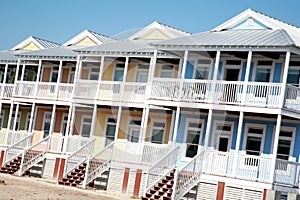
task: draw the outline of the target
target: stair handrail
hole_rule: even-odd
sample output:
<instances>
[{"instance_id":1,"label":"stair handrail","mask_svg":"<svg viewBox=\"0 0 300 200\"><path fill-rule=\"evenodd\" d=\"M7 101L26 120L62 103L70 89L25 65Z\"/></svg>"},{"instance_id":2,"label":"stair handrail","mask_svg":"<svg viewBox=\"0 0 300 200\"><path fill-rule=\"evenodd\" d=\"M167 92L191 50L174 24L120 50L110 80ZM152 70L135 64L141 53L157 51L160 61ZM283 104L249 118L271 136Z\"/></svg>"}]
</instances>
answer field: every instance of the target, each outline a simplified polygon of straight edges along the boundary
<instances>
[{"instance_id":1,"label":"stair handrail","mask_svg":"<svg viewBox=\"0 0 300 200\"><path fill-rule=\"evenodd\" d=\"M10 162L17 157L21 155L25 148L30 145L32 139L33 133L30 133L29 135L18 141L14 144L8 147L5 152L4 161L2 165L3 166L4 166ZM14 155L10 156L10 153Z\"/></svg>"},{"instance_id":2,"label":"stair handrail","mask_svg":"<svg viewBox=\"0 0 300 200\"><path fill-rule=\"evenodd\" d=\"M87 160L90 155L92 150L92 146L94 143L96 139L94 138L92 139L84 145L79 148L79 149L75 151L66 158L66 163L64 171L64 177ZM75 164L71 163L74 162L75 162ZM87 152L87 156L86 154ZM80 155L77 155L78 154Z\"/></svg>"},{"instance_id":3,"label":"stair handrail","mask_svg":"<svg viewBox=\"0 0 300 200\"><path fill-rule=\"evenodd\" d=\"M176 146L168 153L155 163L152 165L148 172L147 179L146 189L144 193L145 193L151 189L153 187L164 177L172 171L175 167L177 159L178 154L179 146ZM156 181L150 181L153 179L149 176L153 176L151 175L158 176L158 178L154 179Z\"/></svg>"},{"instance_id":4,"label":"stair handrail","mask_svg":"<svg viewBox=\"0 0 300 200\"><path fill-rule=\"evenodd\" d=\"M193 159L178 170L176 172L176 179L174 179L174 183L175 187L174 187L172 195L172 199L179 199L191 189L199 180L202 173L203 161L206 156L206 151L203 149L201 152L196 155ZM193 170L188 170L191 169Z\"/></svg>"},{"instance_id":5,"label":"stair handrail","mask_svg":"<svg viewBox=\"0 0 300 200\"><path fill-rule=\"evenodd\" d=\"M113 157L113 154L115 142L112 142L103 149L101 150L93 156L90 156L88 159L88 164L86 168L86 171L82 187L85 188L87 184L97 176L104 168L108 167L108 165L111 161ZM96 158L98 162L94 162Z\"/></svg>"},{"instance_id":6,"label":"stair handrail","mask_svg":"<svg viewBox=\"0 0 300 200\"><path fill-rule=\"evenodd\" d=\"M43 139L29 147L30 148L25 148L25 149L22 154L22 158L19 172L20 177L28 168L38 162L38 158L43 158L43 157L48 151L48 143L49 143L51 136L49 135ZM25 160L24 158L25 154L31 150L32 150L37 147L41 146L41 148L45 148L41 151L39 150L41 149L37 150L41 152L39 153L28 160ZM45 144L46 142L47 144Z\"/></svg>"}]
</instances>

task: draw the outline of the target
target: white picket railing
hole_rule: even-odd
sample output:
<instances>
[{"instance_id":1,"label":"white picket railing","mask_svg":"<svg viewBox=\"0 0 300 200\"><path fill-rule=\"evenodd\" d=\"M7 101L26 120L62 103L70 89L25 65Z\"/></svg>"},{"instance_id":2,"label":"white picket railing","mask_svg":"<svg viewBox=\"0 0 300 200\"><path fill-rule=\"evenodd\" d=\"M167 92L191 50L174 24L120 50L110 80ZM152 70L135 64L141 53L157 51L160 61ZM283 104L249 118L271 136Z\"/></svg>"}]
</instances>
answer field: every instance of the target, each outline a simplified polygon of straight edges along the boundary
<instances>
[{"instance_id":1,"label":"white picket railing","mask_svg":"<svg viewBox=\"0 0 300 200\"><path fill-rule=\"evenodd\" d=\"M277 159L276 162L274 177L274 182L275 184L284 185L296 188L299 188L299 181L300 167L300 163L284 160Z\"/></svg>"},{"instance_id":2,"label":"white picket railing","mask_svg":"<svg viewBox=\"0 0 300 200\"><path fill-rule=\"evenodd\" d=\"M128 102L132 102L141 103L145 101L146 85L145 83L131 82L126 82L124 88L124 94L123 92L122 100Z\"/></svg>"},{"instance_id":3,"label":"white picket railing","mask_svg":"<svg viewBox=\"0 0 300 200\"><path fill-rule=\"evenodd\" d=\"M51 141L49 145L49 151L55 153L61 153L63 151L63 147L65 139L66 136L65 136L58 134L52 134L51 137Z\"/></svg>"},{"instance_id":4,"label":"white picket railing","mask_svg":"<svg viewBox=\"0 0 300 200\"><path fill-rule=\"evenodd\" d=\"M59 100L68 101L72 99L72 94L74 85L73 84L61 83L58 86L58 94L57 99Z\"/></svg>"},{"instance_id":5,"label":"white picket railing","mask_svg":"<svg viewBox=\"0 0 300 200\"><path fill-rule=\"evenodd\" d=\"M95 155L91 157L88 158L88 159L85 176L82 187L85 188L88 183L94 179L105 170L108 168L108 164L111 162L113 154L114 148L114 141L107 146Z\"/></svg>"},{"instance_id":6,"label":"white picket railing","mask_svg":"<svg viewBox=\"0 0 300 200\"><path fill-rule=\"evenodd\" d=\"M64 177L84 162L87 161L88 157L91 155L95 140L95 138L94 138L84 145L80 147L81 146L76 146L77 150L70 155L66 158L66 164L64 172Z\"/></svg>"},{"instance_id":7,"label":"white picket railing","mask_svg":"<svg viewBox=\"0 0 300 200\"><path fill-rule=\"evenodd\" d=\"M33 134L31 134L29 135L21 140L20 140L11 146L8 147L5 152L5 156L4 161L2 165L3 166L4 166L17 157L21 155L25 148L30 146L32 144L32 140Z\"/></svg>"},{"instance_id":8,"label":"white picket railing","mask_svg":"<svg viewBox=\"0 0 300 200\"><path fill-rule=\"evenodd\" d=\"M6 140L6 145L12 145L19 141L20 140L21 140L31 134L33 133L26 131L17 131L9 130L7 133L8 136Z\"/></svg>"},{"instance_id":9,"label":"white picket railing","mask_svg":"<svg viewBox=\"0 0 300 200\"><path fill-rule=\"evenodd\" d=\"M295 86L291 85L288 84L286 87L284 103L284 108L287 108L293 110L300 110L300 88Z\"/></svg>"},{"instance_id":10,"label":"white picket railing","mask_svg":"<svg viewBox=\"0 0 300 200\"><path fill-rule=\"evenodd\" d=\"M176 79L160 78L155 78L153 81L151 92L151 98L165 100L172 100L174 101L178 99L179 95L180 83L180 79Z\"/></svg>"},{"instance_id":11,"label":"white picket railing","mask_svg":"<svg viewBox=\"0 0 300 200\"><path fill-rule=\"evenodd\" d=\"M218 81L216 82L215 91L212 96L213 96L213 101L214 103L229 104L241 104L242 102L242 95L244 83L243 82L235 81Z\"/></svg>"},{"instance_id":12,"label":"white picket railing","mask_svg":"<svg viewBox=\"0 0 300 200\"><path fill-rule=\"evenodd\" d=\"M85 145L89 142L90 142L91 139L89 137L85 137L74 135L75 136L70 135L72 136L66 136L68 137L68 141L66 149L67 154L68 153L72 153L78 149L78 147L84 146Z\"/></svg>"},{"instance_id":13,"label":"white picket railing","mask_svg":"<svg viewBox=\"0 0 300 200\"><path fill-rule=\"evenodd\" d=\"M14 84L2 84L3 95L2 98L11 98L13 95Z\"/></svg>"},{"instance_id":14,"label":"white picket railing","mask_svg":"<svg viewBox=\"0 0 300 200\"><path fill-rule=\"evenodd\" d=\"M172 147L166 144L162 144L144 143L136 143L124 141L117 141L115 143L113 160L119 162L131 163L138 164L147 165L151 165L161 159L161 156L166 154L169 152Z\"/></svg>"},{"instance_id":15,"label":"white picket railing","mask_svg":"<svg viewBox=\"0 0 300 200\"><path fill-rule=\"evenodd\" d=\"M152 165L148 172L147 182L145 191L148 191L164 177L172 170L175 168L178 154L179 147L174 147L170 152L164 155L162 155L161 159L156 162L156 163Z\"/></svg>"},{"instance_id":16,"label":"white picket railing","mask_svg":"<svg viewBox=\"0 0 300 200\"><path fill-rule=\"evenodd\" d=\"M32 98L36 95L34 93L35 91L35 87L36 83L31 81L17 81L15 85L15 91L14 96L19 97L25 97Z\"/></svg>"},{"instance_id":17,"label":"white picket railing","mask_svg":"<svg viewBox=\"0 0 300 200\"><path fill-rule=\"evenodd\" d=\"M41 140L35 144L30 147L25 149L22 154L22 161L20 167L19 175L21 175L29 168L35 164L43 159L48 150L50 139L51 141L51 136L47 136L47 137Z\"/></svg>"},{"instance_id":18,"label":"white picket railing","mask_svg":"<svg viewBox=\"0 0 300 200\"><path fill-rule=\"evenodd\" d=\"M211 92L212 81L207 80L203 80L187 79L188 80L184 80L180 94L180 99L181 101L196 102L209 102L211 98L212 93Z\"/></svg>"},{"instance_id":19,"label":"white picket railing","mask_svg":"<svg viewBox=\"0 0 300 200\"><path fill-rule=\"evenodd\" d=\"M95 99L96 97L98 82L96 81L82 80L78 80L76 83L75 88L74 97L78 98L87 99Z\"/></svg>"},{"instance_id":20,"label":"white picket railing","mask_svg":"<svg viewBox=\"0 0 300 200\"><path fill-rule=\"evenodd\" d=\"M117 101L121 100L121 95L120 97L121 92L121 88L122 82L118 81L101 81L100 86L99 95L98 99L101 100Z\"/></svg>"},{"instance_id":21,"label":"white picket railing","mask_svg":"<svg viewBox=\"0 0 300 200\"><path fill-rule=\"evenodd\" d=\"M189 162L181 168L176 171L175 174L175 187L172 195L172 199L179 199L192 188L197 184L200 179L200 175L202 174L202 170L205 156L205 151L202 151L197 155Z\"/></svg>"}]
</instances>

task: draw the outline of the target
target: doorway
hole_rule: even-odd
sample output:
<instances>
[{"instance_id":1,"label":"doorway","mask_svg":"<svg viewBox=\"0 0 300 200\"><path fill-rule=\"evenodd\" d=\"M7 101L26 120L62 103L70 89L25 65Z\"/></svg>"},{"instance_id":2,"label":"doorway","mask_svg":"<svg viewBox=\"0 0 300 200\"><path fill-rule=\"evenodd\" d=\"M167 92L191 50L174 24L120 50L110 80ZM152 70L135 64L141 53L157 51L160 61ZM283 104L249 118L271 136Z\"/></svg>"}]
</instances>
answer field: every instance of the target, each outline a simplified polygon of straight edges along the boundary
<instances>
[{"instance_id":1,"label":"doorway","mask_svg":"<svg viewBox=\"0 0 300 200\"><path fill-rule=\"evenodd\" d=\"M222 100L225 102L236 102L236 96L237 90L238 88L236 84L232 84L228 83L230 84L225 84L224 87L223 96ZM239 68L226 68L225 75L225 81L237 81L239 80L239 76L240 70Z\"/></svg>"}]
</instances>

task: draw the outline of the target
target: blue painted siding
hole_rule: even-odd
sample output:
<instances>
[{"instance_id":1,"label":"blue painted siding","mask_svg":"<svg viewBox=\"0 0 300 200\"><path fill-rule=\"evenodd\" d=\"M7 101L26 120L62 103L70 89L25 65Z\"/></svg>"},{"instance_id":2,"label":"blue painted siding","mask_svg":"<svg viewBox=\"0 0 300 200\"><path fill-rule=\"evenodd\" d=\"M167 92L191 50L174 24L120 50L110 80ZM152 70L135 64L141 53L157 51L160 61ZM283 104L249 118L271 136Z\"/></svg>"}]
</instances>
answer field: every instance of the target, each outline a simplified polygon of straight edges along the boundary
<instances>
[{"instance_id":1,"label":"blue painted siding","mask_svg":"<svg viewBox=\"0 0 300 200\"><path fill-rule=\"evenodd\" d=\"M246 68L247 62L244 62L242 66L241 77L241 81L244 81L245 79Z\"/></svg>"},{"instance_id":2,"label":"blue painted siding","mask_svg":"<svg viewBox=\"0 0 300 200\"><path fill-rule=\"evenodd\" d=\"M256 81L255 80L255 78L253 76L254 69L254 64L255 63L251 62L251 67L250 68L248 80L251 81ZM253 78L253 80L252 80L252 76Z\"/></svg>"},{"instance_id":3,"label":"blue painted siding","mask_svg":"<svg viewBox=\"0 0 300 200\"><path fill-rule=\"evenodd\" d=\"M238 24L231 28L232 29L249 29L247 30L252 29L265 29L269 28L265 25L254 19L253 20L253 25L249 26L247 22L248 19L247 19L242 22Z\"/></svg>"},{"instance_id":4,"label":"blue painted siding","mask_svg":"<svg viewBox=\"0 0 300 200\"><path fill-rule=\"evenodd\" d=\"M275 63L274 74L273 78L273 82L278 83L282 82L281 81L282 65L283 67L282 63Z\"/></svg>"},{"instance_id":5,"label":"blue painted siding","mask_svg":"<svg viewBox=\"0 0 300 200\"><path fill-rule=\"evenodd\" d=\"M298 162L300 161L299 157L300 153L300 125L300 124L296 123L282 123L282 126L293 127L297 128L296 129L295 135L294 138L294 143L293 152L292 156L295 157L297 163Z\"/></svg>"},{"instance_id":6,"label":"blue painted siding","mask_svg":"<svg viewBox=\"0 0 300 200\"><path fill-rule=\"evenodd\" d=\"M219 62L218 71L217 80L221 80L223 67L223 62Z\"/></svg>"},{"instance_id":7,"label":"blue painted siding","mask_svg":"<svg viewBox=\"0 0 300 200\"><path fill-rule=\"evenodd\" d=\"M193 78L194 66L194 62L192 61L187 61L186 69L185 74L185 78L188 79L192 79Z\"/></svg>"}]
</instances>

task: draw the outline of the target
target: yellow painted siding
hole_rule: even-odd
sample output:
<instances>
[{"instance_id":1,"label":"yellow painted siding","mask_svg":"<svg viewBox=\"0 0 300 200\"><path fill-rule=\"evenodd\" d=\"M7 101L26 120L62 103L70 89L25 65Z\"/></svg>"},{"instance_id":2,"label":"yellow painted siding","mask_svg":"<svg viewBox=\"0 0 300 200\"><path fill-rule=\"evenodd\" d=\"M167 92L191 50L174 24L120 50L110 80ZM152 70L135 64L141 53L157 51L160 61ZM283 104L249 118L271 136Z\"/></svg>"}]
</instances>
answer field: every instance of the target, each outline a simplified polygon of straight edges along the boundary
<instances>
[{"instance_id":1,"label":"yellow painted siding","mask_svg":"<svg viewBox=\"0 0 300 200\"><path fill-rule=\"evenodd\" d=\"M126 81L128 82L132 82L136 81L135 79L135 75L137 67L136 65L128 65L128 69Z\"/></svg>"},{"instance_id":2,"label":"yellow painted siding","mask_svg":"<svg viewBox=\"0 0 300 200\"><path fill-rule=\"evenodd\" d=\"M92 116L92 112L90 111L79 111L77 110L75 114L74 133L73 135L80 135L80 130L82 121L82 117L83 115Z\"/></svg>"},{"instance_id":3,"label":"yellow painted siding","mask_svg":"<svg viewBox=\"0 0 300 200\"><path fill-rule=\"evenodd\" d=\"M156 29L140 37L143 39L146 40L163 40L172 38L165 33L158 29Z\"/></svg>"},{"instance_id":4,"label":"yellow painted siding","mask_svg":"<svg viewBox=\"0 0 300 200\"><path fill-rule=\"evenodd\" d=\"M97 45L97 43L89 37L88 36L84 38L78 42L73 45L75 46L90 46Z\"/></svg>"},{"instance_id":5,"label":"yellow painted siding","mask_svg":"<svg viewBox=\"0 0 300 200\"><path fill-rule=\"evenodd\" d=\"M137 118L141 120L142 114L142 112L136 112L132 111L128 112L129 111L123 111L121 115L120 126L119 125L118 135L118 139L125 139L129 121L131 119Z\"/></svg>"},{"instance_id":6,"label":"yellow painted siding","mask_svg":"<svg viewBox=\"0 0 300 200\"><path fill-rule=\"evenodd\" d=\"M30 43L26 45L22 48L21 47L22 50L31 51L36 50L40 50L40 49L34 42L30 42Z\"/></svg>"},{"instance_id":7,"label":"yellow painted siding","mask_svg":"<svg viewBox=\"0 0 300 200\"><path fill-rule=\"evenodd\" d=\"M110 63L112 64L105 65L103 75L103 80L105 81L109 81L113 80L114 67L115 65L114 63Z\"/></svg>"}]
</instances>

